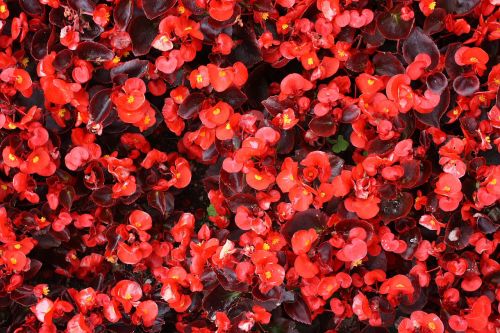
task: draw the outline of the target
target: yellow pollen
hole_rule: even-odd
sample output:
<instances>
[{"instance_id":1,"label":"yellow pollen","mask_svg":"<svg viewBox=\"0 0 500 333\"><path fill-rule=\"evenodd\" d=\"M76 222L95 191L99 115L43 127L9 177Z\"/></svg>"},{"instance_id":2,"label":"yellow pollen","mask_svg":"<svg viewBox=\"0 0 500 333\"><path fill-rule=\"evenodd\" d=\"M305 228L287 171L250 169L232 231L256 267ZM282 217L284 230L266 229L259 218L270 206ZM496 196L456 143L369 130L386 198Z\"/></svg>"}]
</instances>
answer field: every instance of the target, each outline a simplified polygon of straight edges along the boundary
<instances>
[{"instance_id":1,"label":"yellow pollen","mask_svg":"<svg viewBox=\"0 0 500 333\"><path fill-rule=\"evenodd\" d=\"M402 284L397 284L396 287L402 289L400 288L404 288L406 287Z\"/></svg>"},{"instance_id":2,"label":"yellow pollen","mask_svg":"<svg viewBox=\"0 0 500 333\"><path fill-rule=\"evenodd\" d=\"M112 59L112 61L114 64L118 64L120 61L121 60L120 57L116 56Z\"/></svg>"},{"instance_id":3,"label":"yellow pollen","mask_svg":"<svg viewBox=\"0 0 500 333\"><path fill-rule=\"evenodd\" d=\"M493 79L494 83L496 84L500 84L500 78L497 77Z\"/></svg>"},{"instance_id":4,"label":"yellow pollen","mask_svg":"<svg viewBox=\"0 0 500 333\"><path fill-rule=\"evenodd\" d=\"M428 7L429 9L434 10L436 6L436 2L434 1L432 2L428 5Z\"/></svg>"},{"instance_id":5,"label":"yellow pollen","mask_svg":"<svg viewBox=\"0 0 500 333\"><path fill-rule=\"evenodd\" d=\"M18 243L14 245L14 248L18 250L21 249L22 245L21 247L21 244Z\"/></svg>"},{"instance_id":6,"label":"yellow pollen","mask_svg":"<svg viewBox=\"0 0 500 333\"><path fill-rule=\"evenodd\" d=\"M478 59L475 57L471 57L470 60L470 62L474 63L478 63Z\"/></svg>"},{"instance_id":7,"label":"yellow pollen","mask_svg":"<svg viewBox=\"0 0 500 333\"><path fill-rule=\"evenodd\" d=\"M43 295L47 296L48 295L50 291L49 287L45 286L46 287L43 287L42 291Z\"/></svg>"},{"instance_id":8,"label":"yellow pollen","mask_svg":"<svg viewBox=\"0 0 500 333\"><path fill-rule=\"evenodd\" d=\"M305 241L305 246L309 246L311 243L311 242L309 239Z\"/></svg>"},{"instance_id":9,"label":"yellow pollen","mask_svg":"<svg viewBox=\"0 0 500 333\"><path fill-rule=\"evenodd\" d=\"M136 227L140 228L142 225L142 223L138 222L137 224L136 222Z\"/></svg>"},{"instance_id":10,"label":"yellow pollen","mask_svg":"<svg viewBox=\"0 0 500 333\"><path fill-rule=\"evenodd\" d=\"M260 181L264 178L263 177L257 174L253 177L257 180Z\"/></svg>"},{"instance_id":11,"label":"yellow pollen","mask_svg":"<svg viewBox=\"0 0 500 333\"><path fill-rule=\"evenodd\" d=\"M337 52L340 57L343 57L347 54L342 50L338 50L338 52Z\"/></svg>"},{"instance_id":12,"label":"yellow pollen","mask_svg":"<svg viewBox=\"0 0 500 333\"><path fill-rule=\"evenodd\" d=\"M327 286L327 291L330 292L334 289L333 284L332 286L331 284Z\"/></svg>"},{"instance_id":13,"label":"yellow pollen","mask_svg":"<svg viewBox=\"0 0 500 333\"><path fill-rule=\"evenodd\" d=\"M131 95L127 98L127 103L130 104L134 103L135 99L135 97Z\"/></svg>"},{"instance_id":14,"label":"yellow pollen","mask_svg":"<svg viewBox=\"0 0 500 333\"><path fill-rule=\"evenodd\" d=\"M285 125L289 125L291 122L291 120L289 116L285 114L283 118L283 124Z\"/></svg>"},{"instance_id":15,"label":"yellow pollen","mask_svg":"<svg viewBox=\"0 0 500 333\"><path fill-rule=\"evenodd\" d=\"M266 243L264 243L263 246L263 250L268 251L270 249L270 245Z\"/></svg>"},{"instance_id":16,"label":"yellow pollen","mask_svg":"<svg viewBox=\"0 0 500 333\"><path fill-rule=\"evenodd\" d=\"M287 23L283 23L285 24L282 24L281 28L283 29L281 30L285 30L288 29L289 25Z\"/></svg>"},{"instance_id":17,"label":"yellow pollen","mask_svg":"<svg viewBox=\"0 0 500 333\"><path fill-rule=\"evenodd\" d=\"M187 27L183 30L185 31L188 32L186 31L191 31L193 28L190 26Z\"/></svg>"},{"instance_id":18,"label":"yellow pollen","mask_svg":"<svg viewBox=\"0 0 500 333\"><path fill-rule=\"evenodd\" d=\"M266 279L270 279L272 277L272 273L270 271L267 271L266 273L265 271L265 275Z\"/></svg>"},{"instance_id":19,"label":"yellow pollen","mask_svg":"<svg viewBox=\"0 0 500 333\"><path fill-rule=\"evenodd\" d=\"M302 192L304 195L308 195L310 193L306 190L302 190L304 191Z\"/></svg>"},{"instance_id":20,"label":"yellow pollen","mask_svg":"<svg viewBox=\"0 0 500 333\"><path fill-rule=\"evenodd\" d=\"M436 326L434 322L429 322L428 325L429 329L434 330L436 329Z\"/></svg>"},{"instance_id":21,"label":"yellow pollen","mask_svg":"<svg viewBox=\"0 0 500 333\"><path fill-rule=\"evenodd\" d=\"M8 128L11 129L15 129L18 127L13 123L9 123Z\"/></svg>"},{"instance_id":22,"label":"yellow pollen","mask_svg":"<svg viewBox=\"0 0 500 333\"><path fill-rule=\"evenodd\" d=\"M16 265L17 263L17 259L15 258L10 258L10 260L11 264Z\"/></svg>"},{"instance_id":23,"label":"yellow pollen","mask_svg":"<svg viewBox=\"0 0 500 333\"><path fill-rule=\"evenodd\" d=\"M218 74L220 78L221 77L225 77L226 76L226 72L224 70L220 70Z\"/></svg>"},{"instance_id":24,"label":"yellow pollen","mask_svg":"<svg viewBox=\"0 0 500 333\"><path fill-rule=\"evenodd\" d=\"M267 12L265 12L261 14L261 16L263 20L267 20L269 17L269 13Z\"/></svg>"},{"instance_id":25,"label":"yellow pollen","mask_svg":"<svg viewBox=\"0 0 500 333\"><path fill-rule=\"evenodd\" d=\"M489 183L491 185L496 185L497 183L497 179L496 178L492 179Z\"/></svg>"},{"instance_id":26,"label":"yellow pollen","mask_svg":"<svg viewBox=\"0 0 500 333\"><path fill-rule=\"evenodd\" d=\"M289 179L292 181L294 181L294 178L292 174Z\"/></svg>"},{"instance_id":27,"label":"yellow pollen","mask_svg":"<svg viewBox=\"0 0 500 333\"><path fill-rule=\"evenodd\" d=\"M106 260L111 263L113 263L113 264L117 262L117 259L115 257L111 256L109 257L107 257Z\"/></svg>"},{"instance_id":28,"label":"yellow pollen","mask_svg":"<svg viewBox=\"0 0 500 333\"><path fill-rule=\"evenodd\" d=\"M274 238L271 243L274 245L278 244L280 240L278 239L280 238Z\"/></svg>"},{"instance_id":29,"label":"yellow pollen","mask_svg":"<svg viewBox=\"0 0 500 333\"><path fill-rule=\"evenodd\" d=\"M3 184L0 186L3 191L4 189L4 191L8 189L8 187L4 184Z\"/></svg>"},{"instance_id":30,"label":"yellow pollen","mask_svg":"<svg viewBox=\"0 0 500 333\"><path fill-rule=\"evenodd\" d=\"M376 81L372 79L368 79L367 81L368 85L372 86L375 82Z\"/></svg>"},{"instance_id":31,"label":"yellow pollen","mask_svg":"<svg viewBox=\"0 0 500 333\"><path fill-rule=\"evenodd\" d=\"M171 278L175 280L178 280L179 278L179 276L177 275L173 275Z\"/></svg>"},{"instance_id":32,"label":"yellow pollen","mask_svg":"<svg viewBox=\"0 0 500 333\"><path fill-rule=\"evenodd\" d=\"M451 191L451 188L448 186L446 186L442 189L447 192Z\"/></svg>"},{"instance_id":33,"label":"yellow pollen","mask_svg":"<svg viewBox=\"0 0 500 333\"><path fill-rule=\"evenodd\" d=\"M357 260L353 262L352 261L351 267L356 267L362 264L362 259L359 259Z\"/></svg>"},{"instance_id":34,"label":"yellow pollen","mask_svg":"<svg viewBox=\"0 0 500 333\"><path fill-rule=\"evenodd\" d=\"M321 197L325 197L326 196L325 192L321 192L320 195Z\"/></svg>"},{"instance_id":35,"label":"yellow pollen","mask_svg":"<svg viewBox=\"0 0 500 333\"><path fill-rule=\"evenodd\" d=\"M27 67L27 66L29 62L29 58L26 57L21 60L21 65L22 63L23 67Z\"/></svg>"},{"instance_id":36,"label":"yellow pollen","mask_svg":"<svg viewBox=\"0 0 500 333\"><path fill-rule=\"evenodd\" d=\"M41 222L45 222L46 221L46 217L42 216L40 219Z\"/></svg>"},{"instance_id":37,"label":"yellow pollen","mask_svg":"<svg viewBox=\"0 0 500 333\"><path fill-rule=\"evenodd\" d=\"M453 115L455 115L455 116L459 114L459 111L456 109L453 110Z\"/></svg>"},{"instance_id":38,"label":"yellow pollen","mask_svg":"<svg viewBox=\"0 0 500 333\"><path fill-rule=\"evenodd\" d=\"M148 125L151 121L151 117L150 119L149 115L146 115L144 119L144 124Z\"/></svg>"},{"instance_id":39,"label":"yellow pollen","mask_svg":"<svg viewBox=\"0 0 500 333\"><path fill-rule=\"evenodd\" d=\"M63 108L64 109L60 109L58 112L58 116L61 118L63 118L65 115L67 110Z\"/></svg>"},{"instance_id":40,"label":"yellow pollen","mask_svg":"<svg viewBox=\"0 0 500 333\"><path fill-rule=\"evenodd\" d=\"M178 11L180 14L184 14L185 10L185 7L184 6L180 6L178 7Z\"/></svg>"},{"instance_id":41,"label":"yellow pollen","mask_svg":"<svg viewBox=\"0 0 500 333\"><path fill-rule=\"evenodd\" d=\"M489 136L486 136L485 139L486 142L489 143L491 142L491 140Z\"/></svg>"},{"instance_id":42,"label":"yellow pollen","mask_svg":"<svg viewBox=\"0 0 500 333\"><path fill-rule=\"evenodd\" d=\"M9 160L14 161L16 160L16 156L11 153L10 153L8 157L9 157Z\"/></svg>"},{"instance_id":43,"label":"yellow pollen","mask_svg":"<svg viewBox=\"0 0 500 333\"><path fill-rule=\"evenodd\" d=\"M220 108L215 108L212 113L214 114L212 115L219 115L221 112Z\"/></svg>"},{"instance_id":44,"label":"yellow pollen","mask_svg":"<svg viewBox=\"0 0 500 333\"><path fill-rule=\"evenodd\" d=\"M231 129L231 126L229 122L228 122L225 127L228 131L229 130Z\"/></svg>"},{"instance_id":45,"label":"yellow pollen","mask_svg":"<svg viewBox=\"0 0 500 333\"><path fill-rule=\"evenodd\" d=\"M39 156L35 156L32 160L32 162L36 164L37 163L38 163L40 159Z\"/></svg>"},{"instance_id":46,"label":"yellow pollen","mask_svg":"<svg viewBox=\"0 0 500 333\"><path fill-rule=\"evenodd\" d=\"M160 38L161 42L168 42L169 40L169 38L168 37L164 35L165 36L163 36Z\"/></svg>"},{"instance_id":47,"label":"yellow pollen","mask_svg":"<svg viewBox=\"0 0 500 333\"><path fill-rule=\"evenodd\" d=\"M484 103L486 101L486 97L484 95L480 95L479 98L480 101Z\"/></svg>"},{"instance_id":48,"label":"yellow pollen","mask_svg":"<svg viewBox=\"0 0 500 333\"><path fill-rule=\"evenodd\" d=\"M309 65L313 65L314 63L314 59L311 57L307 59L307 64Z\"/></svg>"},{"instance_id":49,"label":"yellow pollen","mask_svg":"<svg viewBox=\"0 0 500 333\"><path fill-rule=\"evenodd\" d=\"M76 260L77 258L78 257L74 254L72 254L71 257L71 259Z\"/></svg>"},{"instance_id":50,"label":"yellow pollen","mask_svg":"<svg viewBox=\"0 0 500 333\"><path fill-rule=\"evenodd\" d=\"M128 292L126 295L125 293L124 299L129 300L133 299L132 298L132 297Z\"/></svg>"},{"instance_id":51,"label":"yellow pollen","mask_svg":"<svg viewBox=\"0 0 500 333\"><path fill-rule=\"evenodd\" d=\"M17 75L15 79L18 84L21 84L23 82L23 78L19 75Z\"/></svg>"},{"instance_id":52,"label":"yellow pollen","mask_svg":"<svg viewBox=\"0 0 500 333\"><path fill-rule=\"evenodd\" d=\"M203 78L201 74L197 74L199 75L196 75L196 79L197 83L201 83L203 82Z\"/></svg>"},{"instance_id":53,"label":"yellow pollen","mask_svg":"<svg viewBox=\"0 0 500 333\"><path fill-rule=\"evenodd\" d=\"M0 8L0 13L5 13L7 10L6 5L1 5Z\"/></svg>"}]
</instances>

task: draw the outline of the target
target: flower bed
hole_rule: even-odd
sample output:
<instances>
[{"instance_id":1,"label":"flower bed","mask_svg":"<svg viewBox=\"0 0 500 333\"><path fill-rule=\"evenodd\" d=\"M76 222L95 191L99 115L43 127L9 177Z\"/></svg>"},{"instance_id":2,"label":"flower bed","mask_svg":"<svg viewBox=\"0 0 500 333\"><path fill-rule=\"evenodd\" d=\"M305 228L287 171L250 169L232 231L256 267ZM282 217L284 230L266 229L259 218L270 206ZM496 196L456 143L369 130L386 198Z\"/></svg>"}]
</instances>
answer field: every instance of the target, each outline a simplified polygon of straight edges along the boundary
<instances>
[{"instance_id":1,"label":"flower bed","mask_svg":"<svg viewBox=\"0 0 500 333\"><path fill-rule=\"evenodd\" d=\"M0 331L9 333L256 332L468 332L495 333L500 328L500 252L500 129L499 0L380 1L376 0L112 0L0 0Z\"/></svg>"}]
</instances>

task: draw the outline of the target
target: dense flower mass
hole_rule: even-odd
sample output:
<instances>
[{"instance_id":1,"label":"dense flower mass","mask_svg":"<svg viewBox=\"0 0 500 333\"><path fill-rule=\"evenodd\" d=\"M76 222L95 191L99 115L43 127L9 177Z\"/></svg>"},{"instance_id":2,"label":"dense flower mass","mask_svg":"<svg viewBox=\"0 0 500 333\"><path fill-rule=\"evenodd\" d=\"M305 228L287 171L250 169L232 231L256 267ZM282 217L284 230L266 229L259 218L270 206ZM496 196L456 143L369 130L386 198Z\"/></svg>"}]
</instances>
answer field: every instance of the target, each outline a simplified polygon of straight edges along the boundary
<instances>
[{"instance_id":1,"label":"dense flower mass","mask_svg":"<svg viewBox=\"0 0 500 333\"><path fill-rule=\"evenodd\" d=\"M500 0L0 0L0 332L13 333L156 333L303 332L498 333L500 328Z\"/></svg>"}]
</instances>

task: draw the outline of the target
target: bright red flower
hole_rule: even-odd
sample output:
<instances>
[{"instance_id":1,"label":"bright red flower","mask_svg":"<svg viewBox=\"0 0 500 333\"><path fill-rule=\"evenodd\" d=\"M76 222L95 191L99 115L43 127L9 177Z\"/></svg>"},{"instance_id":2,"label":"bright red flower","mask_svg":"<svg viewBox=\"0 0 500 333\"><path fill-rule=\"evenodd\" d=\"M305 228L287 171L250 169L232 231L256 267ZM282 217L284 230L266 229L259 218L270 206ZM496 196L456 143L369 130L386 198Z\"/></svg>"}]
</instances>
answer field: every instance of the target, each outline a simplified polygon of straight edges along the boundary
<instances>
[{"instance_id":1,"label":"bright red flower","mask_svg":"<svg viewBox=\"0 0 500 333\"><path fill-rule=\"evenodd\" d=\"M158 306L153 300L147 300L142 302L137 306L136 310L132 316L132 321L137 324L137 323L141 322L145 327L149 327L153 326L158 315Z\"/></svg>"},{"instance_id":2,"label":"bright red flower","mask_svg":"<svg viewBox=\"0 0 500 333\"><path fill-rule=\"evenodd\" d=\"M281 265L274 263L269 263L258 269L257 268L256 272L259 276L261 280L261 284L259 286L260 292L266 293L274 287L279 286L283 283L285 275L285 270Z\"/></svg>"},{"instance_id":3,"label":"bright red flower","mask_svg":"<svg viewBox=\"0 0 500 333\"><path fill-rule=\"evenodd\" d=\"M432 313L426 313L422 311L414 311L411 315L410 319L406 318L400 323L398 327L398 331L402 333L424 332L433 333L444 333L444 326L441 320L436 314Z\"/></svg>"},{"instance_id":4,"label":"bright red flower","mask_svg":"<svg viewBox=\"0 0 500 333\"><path fill-rule=\"evenodd\" d=\"M461 182L457 177L450 174L441 174L436 184L436 187L434 191L439 197L439 206L442 210L447 211L452 211L456 209L460 203L463 197L463 193L461 192L462 186Z\"/></svg>"},{"instance_id":5,"label":"bright red flower","mask_svg":"<svg viewBox=\"0 0 500 333\"><path fill-rule=\"evenodd\" d=\"M294 233L291 241L292 243L292 247L293 251L296 255L305 254L310 250L314 242L318 239L318 235L315 230L311 228L312 229L306 230L300 230Z\"/></svg>"}]
</instances>

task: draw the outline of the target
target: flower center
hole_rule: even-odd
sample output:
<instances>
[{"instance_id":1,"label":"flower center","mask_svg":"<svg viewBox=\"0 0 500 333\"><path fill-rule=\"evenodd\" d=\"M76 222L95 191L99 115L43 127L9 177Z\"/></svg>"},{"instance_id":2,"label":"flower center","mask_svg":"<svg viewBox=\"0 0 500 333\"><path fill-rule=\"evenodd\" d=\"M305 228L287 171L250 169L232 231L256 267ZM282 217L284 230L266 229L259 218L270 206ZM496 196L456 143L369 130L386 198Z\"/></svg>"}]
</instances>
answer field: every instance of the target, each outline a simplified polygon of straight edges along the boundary
<instances>
[{"instance_id":1,"label":"flower center","mask_svg":"<svg viewBox=\"0 0 500 333\"><path fill-rule=\"evenodd\" d=\"M8 157L9 157L9 160L14 161L16 160L16 156L10 153Z\"/></svg>"},{"instance_id":2,"label":"flower center","mask_svg":"<svg viewBox=\"0 0 500 333\"><path fill-rule=\"evenodd\" d=\"M367 81L368 85L372 86L375 82L376 81L372 79L368 79Z\"/></svg>"},{"instance_id":3,"label":"flower center","mask_svg":"<svg viewBox=\"0 0 500 333\"><path fill-rule=\"evenodd\" d=\"M23 82L23 78L19 75L18 74L15 78L16 82L19 84L21 84Z\"/></svg>"},{"instance_id":4,"label":"flower center","mask_svg":"<svg viewBox=\"0 0 500 333\"><path fill-rule=\"evenodd\" d=\"M15 258L10 258L10 260L11 264L16 265L17 263L17 259Z\"/></svg>"},{"instance_id":5,"label":"flower center","mask_svg":"<svg viewBox=\"0 0 500 333\"><path fill-rule=\"evenodd\" d=\"M135 99L135 97L131 95L129 97L128 95L127 102L129 104L130 104L134 103Z\"/></svg>"},{"instance_id":6,"label":"flower center","mask_svg":"<svg viewBox=\"0 0 500 333\"><path fill-rule=\"evenodd\" d=\"M433 322L429 322L428 325L429 329L434 330L436 329L436 324Z\"/></svg>"},{"instance_id":7,"label":"flower center","mask_svg":"<svg viewBox=\"0 0 500 333\"><path fill-rule=\"evenodd\" d=\"M266 279L270 279L272 277L272 273L270 271L267 271L266 273L265 271L265 275Z\"/></svg>"},{"instance_id":8,"label":"flower center","mask_svg":"<svg viewBox=\"0 0 500 333\"><path fill-rule=\"evenodd\" d=\"M444 186L443 190L446 192L450 192L451 190L452 189L448 186Z\"/></svg>"},{"instance_id":9,"label":"flower center","mask_svg":"<svg viewBox=\"0 0 500 333\"><path fill-rule=\"evenodd\" d=\"M307 64L309 65L313 65L314 64L314 60L311 56L309 59L308 57Z\"/></svg>"},{"instance_id":10,"label":"flower center","mask_svg":"<svg viewBox=\"0 0 500 333\"><path fill-rule=\"evenodd\" d=\"M489 184L492 185L496 185L497 183L497 179L495 178L491 180Z\"/></svg>"},{"instance_id":11,"label":"flower center","mask_svg":"<svg viewBox=\"0 0 500 333\"><path fill-rule=\"evenodd\" d=\"M213 111L213 115L219 115L221 112L220 108L215 108Z\"/></svg>"},{"instance_id":12,"label":"flower center","mask_svg":"<svg viewBox=\"0 0 500 333\"><path fill-rule=\"evenodd\" d=\"M263 244L263 248L266 252L267 251L270 249L270 245L266 243Z\"/></svg>"},{"instance_id":13,"label":"flower center","mask_svg":"<svg viewBox=\"0 0 500 333\"><path fill-rule=\"evenodd\" d=\"M429 9L434 10L436 6L436 2L434 1L432 2L428 5L428 7Z\"/></svg>"},{"instance_id":14,"label":"flower center","mask_svg":"<svg viewBox=\"0 0 500 333\"><path fill-rule=\"evenodd\" d=\"M203 78L201 74L197 74L199 75L196 75L196 79L197 83L201 83L203 82Z\"/></svg>"},{"instance_id":15,"label":"flower center","mask_svg":"<svg viewBox=\"0 0 500 333\"><path fill-rule=\"evenodd\" d=\"M40 159L39 156L35 156L32 160L32 162L36 164L37 163L38 163Z\"/></svg>"},{"instance_id":16,"label":"flower center","mask_svg":"<svg viewBox=\"0 0 500 333\"><path fill-rule=\"evenodd\" d=\"M22 245L21 247L21 244L16 244L15 243L14 248L18 250L21 249Z\"/></svg>"},{"instance_id":17,"label":"flower center","mask_svg":"<svg viewBox=\"0 0 500 333\"><path fill-rule=\"evenodd\" d=\"M283 29L281 30L285 30L288 29L289 25L287 23L283 23L285 24L282 24L281 28Z\"/></svg>"},{"instance_id":18,"label":"flower center","mask_svg":"<svg viewBox=\"0 0 500 333\"><path fill-rule=\"evenodd\" d=\"M263 179L262 176L261 176L257 174L253 177L257 180L260 181Z\"/></svg>"},{"instance_id":19,"label":"flower center","mask_svg":"<svg viewBox=\"0 0 500 333\"><path fill-rule=\"evenodd\" d=\"M128 294L125 294L124 299L127 300L131 300L132 299L132 295L130 293L126 293Z\"/></svg>"},{"instance_id":20,"label":"flower center","mask_svg":"<svg viewBox=\"0 0 500 333\"><path fill-rule=\"evenodd\" d=\"M478 63L479 62L477 58L475 57L471 57L470 60L471 63Z\"/></svg>"},{"instance_id":21,"label":"flower center","mask_svg":"<svg viewBox=\"0 0 500 333\"><path fill-rule=\"evenodd\" d=\"M4 13L8 10L7 9L5 5L1 5L0 8L0 13Z\"/></svg>"}]
</instances>

